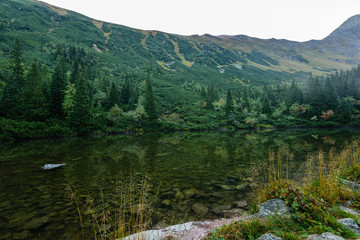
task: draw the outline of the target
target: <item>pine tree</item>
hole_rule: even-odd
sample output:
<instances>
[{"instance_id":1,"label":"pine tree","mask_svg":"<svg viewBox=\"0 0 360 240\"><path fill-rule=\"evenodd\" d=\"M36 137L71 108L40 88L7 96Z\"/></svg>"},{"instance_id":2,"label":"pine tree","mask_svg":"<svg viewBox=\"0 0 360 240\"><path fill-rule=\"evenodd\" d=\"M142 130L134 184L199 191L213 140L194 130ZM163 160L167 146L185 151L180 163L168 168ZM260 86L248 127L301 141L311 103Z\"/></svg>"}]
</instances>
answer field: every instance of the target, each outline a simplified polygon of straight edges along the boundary
<instances>
[{"instance_id":1,"label":"pine tree","mask_svg":"<svg viewBox=\"0 0 360 240\"><path fill-rule=\"evenodd\" d=\"M316 79L309 79L308 96L308 101L311 106L310 114L311 112L312 116L319 116L322 112L323 111L327 110L325 106L326 104L326 99L318 78L314 78Z\"/></svg>"},{"instance_id":2,"label":"pine tree","mask_svg":"<svg viewBox=\"0 0 360 240\"><path fill-rule=\"evenodd\" d=\"M351 120L353 112L353 107L351 103L346 99L342 99L339 103L339 104L338 108L336 112L338 116L338 117L342 123L349 123Z\"/></svg>"},{"instance_id":3,"label":"pine tree","mask_svg":"<svg viewBox=\"0 0 360 240\"><path fill-rule=\"evenodd\" d=\"M225 115L228 116L229 116L230 113L234 110L233 101L233 100L230 89L228 89L226 100L225 109Z\"/></svg>"},{"instance_id":4,"label":"pine tree","mask_svg":"<svg viewBox=\"0 0 360 240\"><path fill-rule=\"evenodd\" d=\"M131 97L132 87L128 76L126 76L125 79L125 84L123 88L122 87L121 96L122 103L126 105L129 104L130 99Z\"/></svg>"},{"instance_id":5,"label":"pine tree","mask_svg":"<svg viewBox=\"0 0 360 240\"><path fill-rule=\"evenodd\" d=\"M35 59L28 73L25 82L22 94L22 110L24 118L29 121L40 121L44 120L48 116L48 112L46 106L45 97L44 99L43 91L41 71L41 67Z\"/></svg>"},{"instance_id":6,"label":"pine tree","mask_svg":"<svg viewBox=\"0 0 360 240\"><path fill-rule=\"evenodd\" d=\"M78 79L78 75L79 67L78 61L75 61L73 65L73 71L71 72L70 79L70 81L69 79L70 83L74 84L76 83L76 79Z\"/></svg>"},{"instance_id":7,"label":"pine tree","mask_svg":"<svg viewBox=\"0 0 360 240\"><path fill-rule=\"evenodd\" d=\"M325 82L324 88L324 92L326 99L326 106L327 110L334 110L337 108L338 104L338 99L336 91L334 87L329 78L327 78Z\"/></svg>"},{"instance_id":8,"label":"pine tree","mask_svg":"<svg viewBox=\"0 0 360 240\"><path fill-rule=\"evenodd\" d=\"M105 108L108 112L115 104L119 105L120 103L120 97L119 92L117 88L113 82L111 84L109 93L105 101Z\"/></svg>"},{"instance_id":9,"label":"pine tree","mask_svg":"<svg viewBox=\"0 0 360 240\"><path fill-rule=\"evenodd\" d=\"M150 79L150 71L148 71L148 73L146 81L145 98L145 102L144 106L146 114L148 115L148 119L151 121L153 121L157 119L158 118L158 114L156 109L155 100L154 96L153 95L152 85Z\"/></svg>"},{"instance_id":10,"label":"pine tree","mask_svg":"<svg viewBox=\"0 0 360 240\"><path fill-rule=\"evenodd\" d=\"M52 81L50 87L50 108L51 116L59 118L63 118L64 114L62 106L64 99L67 84L67 80L65 62L63 58L60 58L57 65L55 69L55 71L52 77Z\"/></svg>"},{"instance_id":11,"label":"pine tree","mask_svg":"<svg viewBox=\"0 0 360 240\"><path fill-rule=\"evenodd\" d=\"M21 113L20 108L22 101L22 90L24 83L24 76L25 68L23 63L21 46L20 41L16 38L11 54L11 72L9 77L6 82L1 99L1 104L0 108L3 115L9 118L14 118L18 117Z\"/></svg>"},{"instance_id":12,"label":"pine tree","mask_svg":"<svg viewBox=\"0 0 360 240\"><path fill-rule=\"evenodd\" d=\"M89 94L88 86L84 67L82 64L79 69L78 78L76 81L76 92L74 98L73 107L69 114L68 120L70 124L80 136L81 135L88 133L92 130L93 125L92 114L92 107Z\"/></svg>"}]
</instances>

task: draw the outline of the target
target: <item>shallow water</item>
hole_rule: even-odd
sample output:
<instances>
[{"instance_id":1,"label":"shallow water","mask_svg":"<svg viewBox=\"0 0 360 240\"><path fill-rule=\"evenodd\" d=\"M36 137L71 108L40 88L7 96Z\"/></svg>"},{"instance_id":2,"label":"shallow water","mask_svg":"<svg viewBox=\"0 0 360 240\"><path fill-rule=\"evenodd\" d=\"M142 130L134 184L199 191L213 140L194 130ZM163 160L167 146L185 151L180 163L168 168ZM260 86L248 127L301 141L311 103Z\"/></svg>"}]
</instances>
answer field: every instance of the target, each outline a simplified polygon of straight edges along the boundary
<instances>
[{"instance_id":1,"label":"shallow water","mask_svg":"<svg viewBox=\"0 0 360 240\"><path fill-rule=\"evenodd\" d=\"M268 162L268 150L276 152L278 148L286 149L295 155L293 160L288 163L290 175L296 177L301 176L301 170L307 154L322 150L326 152L333 147L341 149L346 141L350 142L360 135L359 130L307 130L212 132L191 133L147 134L132 136L119 135L94 138L72 138L56 140L43 140L25 141L0 148L0 239L65 239L80 233L80 225L74 202L70 200L65 184L69 185L78 193L80 205L89 194L96 199L112 191L118 178L133 175L140 177L149 174L153 188L150 192L153 200L154 211L153 224L162 221L168 224L208 218L221 217L213 213L212 209L239 200L248 200L251 196L251 189L247 183L251 175L250 168ZM201 203L210 210L206 215L200 216L193 211L191 206L196 203ZM48 170L41 168L47 164L65 164L65 166ZM92 226L89 219L84 217L85 228ZM173 196L180 191L185 197L177 199ZM235 188L246 182L241 191ZM164 204L164 200L168 200L169 205Z\"/></svg>"}]
</instances>

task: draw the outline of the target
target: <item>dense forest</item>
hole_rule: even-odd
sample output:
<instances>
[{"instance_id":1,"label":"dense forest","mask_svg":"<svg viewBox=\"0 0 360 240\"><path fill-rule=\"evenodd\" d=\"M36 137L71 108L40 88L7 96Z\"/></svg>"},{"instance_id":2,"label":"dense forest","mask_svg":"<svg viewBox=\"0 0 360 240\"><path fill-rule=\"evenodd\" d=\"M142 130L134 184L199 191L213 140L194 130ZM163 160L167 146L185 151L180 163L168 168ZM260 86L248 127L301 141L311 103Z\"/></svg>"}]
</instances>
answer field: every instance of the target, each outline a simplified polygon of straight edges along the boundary
<instances>
[{"instance_id":1,"label":"dense forest","mask_svg":"<svg viewBox=\"0 0 360 240\"><path fill-rule=\"evenodd\" d=\"M44 64L34 58L31 64L26 65L22 53L22 42L15 40L7 64L2 64L0 71L0 138L4 141L23 138L52 137L144 131L202 130L219 129L233 129L275 127L301 127L305 126L320 127L338 126L346 124L358 124L360 107L359 92L360 66L346 71L341 71L325 77L310 77L306 83L297 83L290 80L277 85L253 86L244 84L232 89L216 88L212 85L206 86L185 83L183 87L192 92L194 96L190 101L186 99L174 103L165 100L157 90L155 81L160 72L155 68L149 68L144 75L144 79L123 72L116 77L108 76L97 67L98 63L95 55L75 46L58 45L51 55L54 65Z\"/></svg>"}]
</instances>

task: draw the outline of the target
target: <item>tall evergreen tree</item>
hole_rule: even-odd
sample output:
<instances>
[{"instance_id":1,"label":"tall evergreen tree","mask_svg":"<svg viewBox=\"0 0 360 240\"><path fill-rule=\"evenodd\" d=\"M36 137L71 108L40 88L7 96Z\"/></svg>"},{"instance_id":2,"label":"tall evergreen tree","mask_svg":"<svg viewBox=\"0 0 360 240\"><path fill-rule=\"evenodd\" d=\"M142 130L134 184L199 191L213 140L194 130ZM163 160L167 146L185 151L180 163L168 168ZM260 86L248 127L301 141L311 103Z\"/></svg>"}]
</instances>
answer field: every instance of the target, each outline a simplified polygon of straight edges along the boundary
<instances>
[{"instance_id":1,"label":"tall evergreen tree","mask_svg":"<svg viewBox=\"0 0 360 240\"><path fill-rule=\"evenodd\" d=\"M55 71L52 77L52 81L50 87L50 109L51 115L52 117L63 118L64 114L62 106L64 99L67 83L66 69L65 62L63 58L59 58Z\"/></svg>"},{"instance_id":2,"label":"tall evergreen tree","mask_svg":"<svg viewBox=\"0 0 360 240\"><path fill-rule=\"evenodd\" d=\"M351 120L353 112L353 107L351 103L346 99L342 99L339 103L339 104L338 108L336 112L337 112L338 118L342 123L349 123Z\"/></svg>"},{"instance_id":3,"label":"tall evergreen tree","mask_svg":"<svg viewBox=\"0 0 360 240\"><path fill-rule=\"evenodd\" d=\"M92 112L92 108L86 76L85 70L82 64L79 69L78 78L76 81L76 92L74 98L73 107L69 114L68 120L70 124L80 136L81 135L88 133L92 130L93 125Z\"/></svg>"},{"instance_id":4,"label":"tall evergreen tree","mask_svg":"<svg viewBox=\"0 0 360 240\"><path fill-rule=\"evenodd\" d=\"M25 82L23 90L22 103L22 110L24 118L29 121L40 121L44 120L48 116L48 112L46 106L46 102L43 93L42 79L41 72L41 67L35 59L28 73Z\"/></svg>"},{"instance_id":5,"label":"tall evergreen tree","mask_svg":"<svg viewBox=\"0 0 360 240\"><path fill-rule=\"evenodd\" d=\"M155 100L153 93L152 86L150 79L150 71L148 71L146 82L145 97L145 99L144 108L149 120L152 121L156 120L158 118L158 114L156 109Z\"/></svg>"},{"instance_id":6,"label":"tall evergreen tree","mask_svg":"<svg viewBox=\"0 0 360 240\"><path fill-rule=\"evenodd\" d=\"M108 112L115 104L119 105L120 103L120 97L118 89L114 83L112 81L110 88L109 93L105 101L105 108Z\"/></svg>"},{"instance_id":7,"label":"tall evergreen tree","mask_svg":"<svg viewBox=\"0 0 360 240\"><path fill-rule=\"evenodd\" d=\"M338 97L335 89L332 83L328 77L325 81L324 88L324 92L326 99L326 106L327 110L331 110L335 111L338 105Z\"/></svg>"},{"instance_id":8,"label":"tall evergreen tree","mask_svg":"<svg viewBox=\"0 0 360 240\"><path fill-rule=\"evenodd\" d=\"M233 101L232 95L230 89L228 89L226 100L225 109L225 115L228 116L229 116L230 113L234 110Z\"/></svg>"},{"instance_id":9,"label":"tall evergreen tree","mask_svg":"<svg viewBox=\"0 0 360 240\"><path fill-rule=\"evenodd\" d=\"M22 90L24 83L24 75L25 69L22 57L22 51L20 41L16 38L11 54L11 72L9 77L6 82L1 99L0 106L1 111L4 116L11 118L17 118L20 114L20 108L22 101Z\"/></svg>"},{"instance_id":10,"label":"tall evergreen tree","mask_svg":"<svg viewBox=\"0 0 360 240\"><path fill-rule=\"evenodd\" d=\"M310 114L317 116L319 116L322 112L327 110L325 106L326 106L326 99L318 78L311 78L310 80L309 78L308 95L308 101L311 106Z\"/></svg>"},{"instance_id":11,"label":"tall evergreen tree","mask_svg":"<svg viewBox=\"0 0 360 240\"><path fill-rule=\"evenodd\" d=\"M130 98L131 98L132 88L128 75L127 77L126 75L125 80L125 84L123 88L122 87L121 96L122 103L126 105L129 104Z\"/></svg>"}]
</instances>

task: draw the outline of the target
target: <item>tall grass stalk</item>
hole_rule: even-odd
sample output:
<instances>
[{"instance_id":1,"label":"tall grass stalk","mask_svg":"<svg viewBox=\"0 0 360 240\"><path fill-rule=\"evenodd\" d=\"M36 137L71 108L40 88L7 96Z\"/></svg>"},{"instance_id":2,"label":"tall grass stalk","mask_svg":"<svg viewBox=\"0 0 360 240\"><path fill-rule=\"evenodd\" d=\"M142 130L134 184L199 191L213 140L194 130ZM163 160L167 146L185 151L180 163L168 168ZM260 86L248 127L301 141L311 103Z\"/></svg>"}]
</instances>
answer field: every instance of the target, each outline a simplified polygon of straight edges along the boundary
<instances>
[{"instance_id":1,"label":"tall grass stalk","mask_svg":"<svg viewBox=\"0 0 360 240\"><path fill-rule=\"evenodd\" d=\"M150 180L147 176L141 179L137 179L133 177L123 178L116 183L114 190L111 194L105 195L100 190L100 199L95 199L89 195L83 203L79 203L75 192L69 187L71 198L75 203L80 220L83 238L84 240L84 229L82 217L83 214L80 210L80 204L87 208L86 212L91 213L92 231L93 239L97 240L118 239L134 233L138 233L148 229L151 224L151 219L152 207L149 198L150 184ZM90 240L90 235L86 237Z\"/></svg>"}]
</instances>

